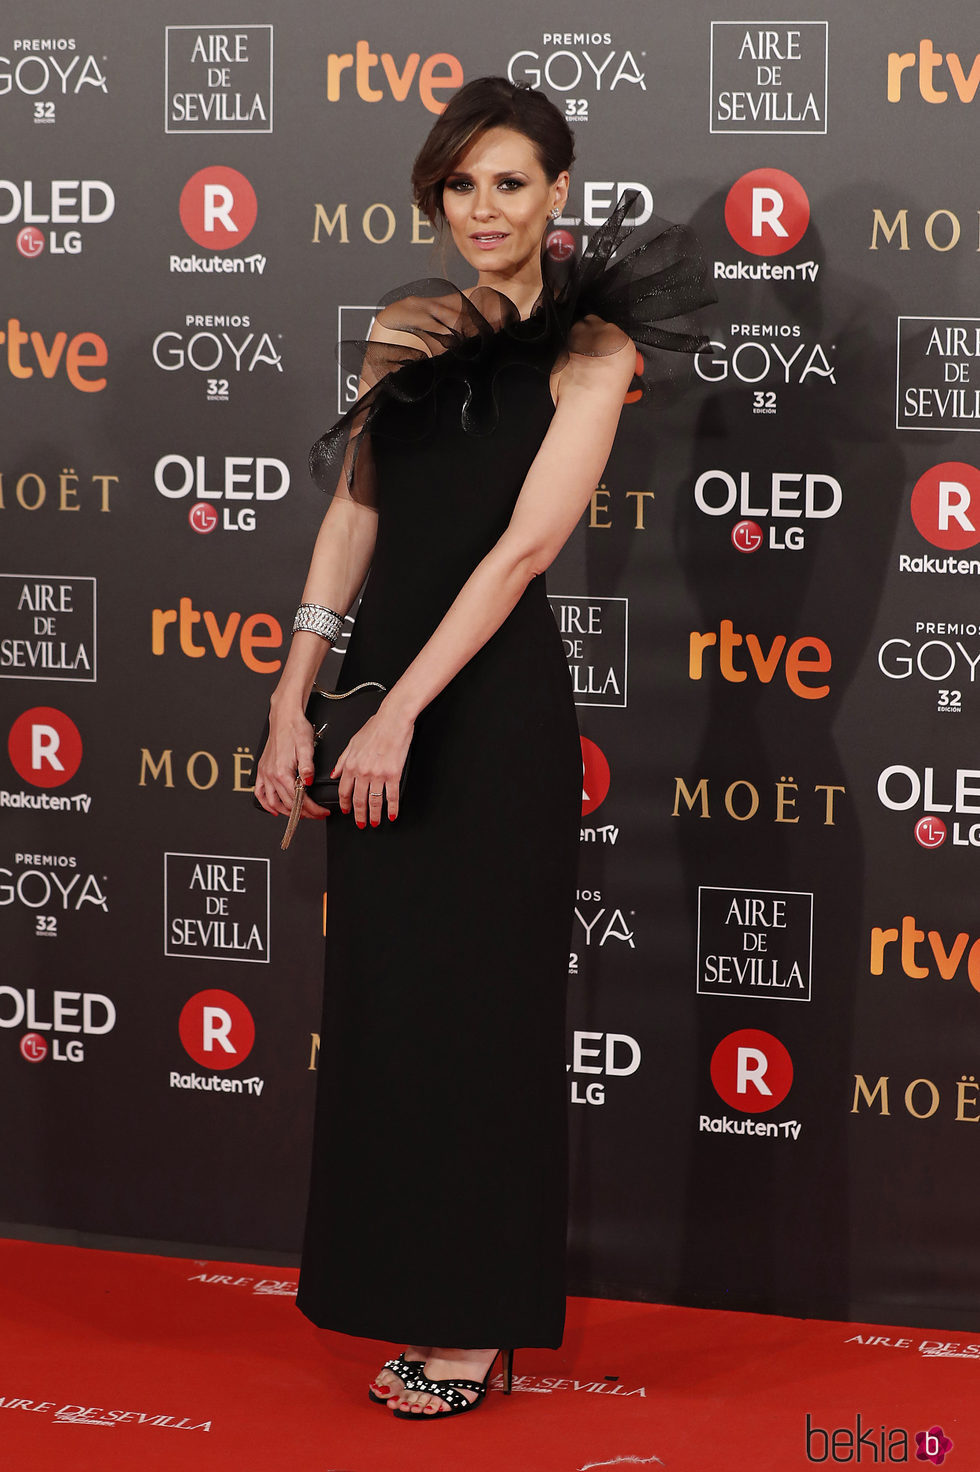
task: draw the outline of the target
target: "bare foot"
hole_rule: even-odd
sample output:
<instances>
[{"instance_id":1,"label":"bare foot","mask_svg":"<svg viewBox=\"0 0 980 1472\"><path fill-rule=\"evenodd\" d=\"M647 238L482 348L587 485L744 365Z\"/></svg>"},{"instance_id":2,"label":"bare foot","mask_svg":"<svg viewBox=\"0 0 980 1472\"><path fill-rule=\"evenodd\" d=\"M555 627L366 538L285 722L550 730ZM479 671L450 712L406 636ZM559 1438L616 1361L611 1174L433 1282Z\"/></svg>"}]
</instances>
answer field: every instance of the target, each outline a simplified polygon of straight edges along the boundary
<instances>
[{"instance_id":1,"label":"bare foot","mask_svg":"<svg viewBox=\"0 0 980 1472\"><path fill-rule=\"evenodd\" d=\"M392 1396L405 1391L404 1379L396 1372L386 1366L379 1371L371 1385L372 1390L387 1401ZM432 1351L431 1347L410 1346L403 1351L405 1361L424 1362Z\"/></svg>"},{"instance_id":2,"label":"bare foot","mask_svg":"<svg viewBox=\"0 0 980 1472\"><path fill-rule=\"evenodd\" d=\"M464 1378L482 1382L498 1352L494 1349L466 1349L432 1348L425 1363L424 1374L432 1380ZM388 1398L388 1402L393 1408L421 1415L445 1414L449 1409L447 1402L437 1395L421 1391L408 1390ZM461 1389L459 1393L472 1403L478 1398L477 1392Z\"/></svg>"}]
</instances>

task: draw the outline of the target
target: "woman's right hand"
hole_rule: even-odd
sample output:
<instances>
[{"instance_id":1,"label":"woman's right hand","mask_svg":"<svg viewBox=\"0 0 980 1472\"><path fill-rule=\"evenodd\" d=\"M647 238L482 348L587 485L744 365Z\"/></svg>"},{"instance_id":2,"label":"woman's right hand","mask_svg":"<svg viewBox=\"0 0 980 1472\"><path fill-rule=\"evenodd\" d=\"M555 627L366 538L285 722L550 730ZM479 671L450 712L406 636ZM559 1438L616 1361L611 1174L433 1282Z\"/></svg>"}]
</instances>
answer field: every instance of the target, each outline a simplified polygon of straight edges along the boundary
<instances>
[{"instance_id":1,"label":"woman's right hand","mask_svg":"<svg viewBox=\"0 0 980 1472\"><path fill-rule=\"evenodd\" d=\"M270 733L265 747L259 758L254 793L256 799L269 814L288 816L292 810L297 772L301 773L305 786L312 782L314 774L313 755L313 728L300 707L284 708L273 701L270 706ZM328 810L317 805L309 797L305 797L300 815L305 818L322 819L328 817Z\"/></svg>"}]
</instances>

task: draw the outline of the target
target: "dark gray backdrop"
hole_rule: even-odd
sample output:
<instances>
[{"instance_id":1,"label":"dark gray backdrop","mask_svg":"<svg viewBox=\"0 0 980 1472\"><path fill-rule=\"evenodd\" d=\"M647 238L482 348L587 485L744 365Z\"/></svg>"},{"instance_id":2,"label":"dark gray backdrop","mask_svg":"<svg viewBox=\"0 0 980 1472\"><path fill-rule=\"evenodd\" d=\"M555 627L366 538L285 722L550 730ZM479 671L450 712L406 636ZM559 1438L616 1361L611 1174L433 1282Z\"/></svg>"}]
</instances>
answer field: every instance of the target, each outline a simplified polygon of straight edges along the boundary
<instances>
[{"instance_id":1,"label":"dark gray backdrop","mask_svg":"<svg viewBox=\"0 0 980 1472\"><path fill-rule=\"evenodd\" d=\"M304 828L287 856L248 798L253 746L323 503L304 472L307 448L344 402L333 351L339 334L362 335L378 296L403 280L463 270L424 241L408 199L410 161L455 78L502 72L541 84L574 120L578 157L564 229L579 243L626 182L651 190L658 214L693 221L721 272L707 323L718 346L682 401L651 416L631 404L592 509L548 575L574 670L583 734L609 762L609 787L587 766L581 885L570 958L569 1098L573 1146L572 1292L791 1313L966 1326L980 1303L974 1247L977 996L974 723L978 635L969 507L975 423L977 196L964 163L975 132L973 9L957 0L928 26L912 3L759 6L738 26L717 5L562 7L564 33L539 2L472 10L218 0L140 10L108 0L95 15L52 4L13 7L0 27L0 243L4 266L0 803L2 1215L12 1232L48 1228L289 1254L299 1247L309 1143L324 890L322 830ZM185 231L178 204L192 175L221 166L246 176L258 202L254 228L221 251ZM791 249L761 256L725 200L773 185L758 169L781 170L782 221L807 226ZM913 489L930 470L956 515L911 511ZM729 630L740 642L705 644L699 679L690 638ZM922 389L933 418L907 419L906 389ZM795 269L758 280L762 263Z\"/></svg>"}]
</instances>

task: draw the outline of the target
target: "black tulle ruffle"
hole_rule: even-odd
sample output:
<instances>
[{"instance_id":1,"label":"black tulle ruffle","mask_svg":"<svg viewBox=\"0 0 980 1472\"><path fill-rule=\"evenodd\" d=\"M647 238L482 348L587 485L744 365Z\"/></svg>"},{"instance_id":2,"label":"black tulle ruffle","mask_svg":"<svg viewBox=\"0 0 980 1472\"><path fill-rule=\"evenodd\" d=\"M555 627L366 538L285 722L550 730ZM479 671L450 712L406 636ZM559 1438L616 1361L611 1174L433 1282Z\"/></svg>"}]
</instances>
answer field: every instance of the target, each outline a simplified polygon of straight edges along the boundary
<instances>
[{"instance_id":1,"label":"black tulle ruffle","mask_svg":"<svg viewBox=\"0 0 980 1472\"><path fill-rule=\"evenodd\" d=\"M686 319L688 314L716 300L698 239L690 228L654 219L636 228L626 219L639 197L635 191L624 191L608 220L593 233L581 258L561 269L561 279L547 279L529 316L523 319L509 297L489 287L476 287L469 297L449 281L431 277L393 289L378 303L388 327L420 338L428 350L380 341L345 341L338 346L342 365L349 365L367 387L344 415L314 443L310 455L310 472L317 485L331 493L344 486L356 501L376 505L371 437L385 433L385 404L414 404L416 413L397 416L398 438L423 437L435 423L437 386L455 380L462 388L461 426L466 433L478 436L492 433L499 422L497 380L515 366L540 372L547 378L567 362L570 354L603 355L622 349L624 333L633 340L643 362L636 384L643 398L652 403L688 377L691 355L708 348L708 338Z\"/></svg>"}]
</instances>

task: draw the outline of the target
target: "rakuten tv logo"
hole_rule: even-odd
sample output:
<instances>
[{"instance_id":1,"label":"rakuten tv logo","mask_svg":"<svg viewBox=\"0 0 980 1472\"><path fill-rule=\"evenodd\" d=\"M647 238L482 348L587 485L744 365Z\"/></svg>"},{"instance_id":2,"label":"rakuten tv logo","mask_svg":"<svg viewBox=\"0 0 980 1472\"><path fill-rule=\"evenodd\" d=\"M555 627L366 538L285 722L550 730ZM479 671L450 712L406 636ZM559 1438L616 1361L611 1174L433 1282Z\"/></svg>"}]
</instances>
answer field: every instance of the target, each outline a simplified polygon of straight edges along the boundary
<instances>
[{"instance_id":1,"label":"rakuten tv logo","mask_svg":"<svg viewBox=\"0 0 980 1472\"><path fill-rule=\"evenodd\" d=\"M82 760L82 743L79 731L72 719L56 708L37 707L25 711L12 725L8 740L8 752L11 762L21 779L39 788L51 788L63 785L75 775Z\"/></svg>"},{"instance_id":2,"label":"rakuten tv logo","mask_svg":"<svg viewBox=\"0 0 980 1472\"><path fill-rule=\"evenodd\" d=\"M713 1052L710 1065L711 1081L720 1098L733 1109L752 1114L767 1112L778 1106L787 1097L793 1081L793 1064L788 1050L773 1034L757 1029L742 1029L723 1038Z\"/></svg>"},{"instance_id":3,"label":"rakuten tv logo","mask_svg":"<svg viewBox=\"0 0 980 1472\"><path fill-rule=\"evenodd\" d=\"M179 1036L186 1052L200 1066L218 1071L230 1069L242 1063L250 1053L255 1040L255 1025L249 1009L236 995L224 990L213 989L200 992L191 997L182 1009L179 1020Z\"/></svg>"},{"instance_id":4,"label":"rakuten tv logo","mask_svg":"<svg viewBox=\"0 0 980 1472\"><path fill-rule=\"evenodd\" d=\"M211 166L200 170L189 179L181 192L179 209L181 222L186 232L195 243L208 249L222 251L238 245L249 235L256 221L258 207L255 192L249 180L235 169L222 166Z\"/></svg>"},{"instance_id":5,"label":"rakuten tv logo","mask_svg":"<svg viewBox=\"0 0 980 1472\"><path fill-rule=\"evenodd\" d=\"M763 168L749 172L736 181L729 192L725 206L725 222L731 236L741 248L755 255L766 257L784 254L799 243L806 231L810 217L809 200L801 184L792 175L776 169Z\"/></svg>"},{"instance_id":6,"label":"rakuten tv logo","mask_svg":"<svg viewBox=\"0 0 980 1472\"><path fill-rule=\"evenodd\" d=\"M962 550L976 545L980 539L980 469L962 462L945 462L929 468L918 480L912 493L910 511L917 531L933 545L949 550Z\"/></svg>"}]
</instances>

